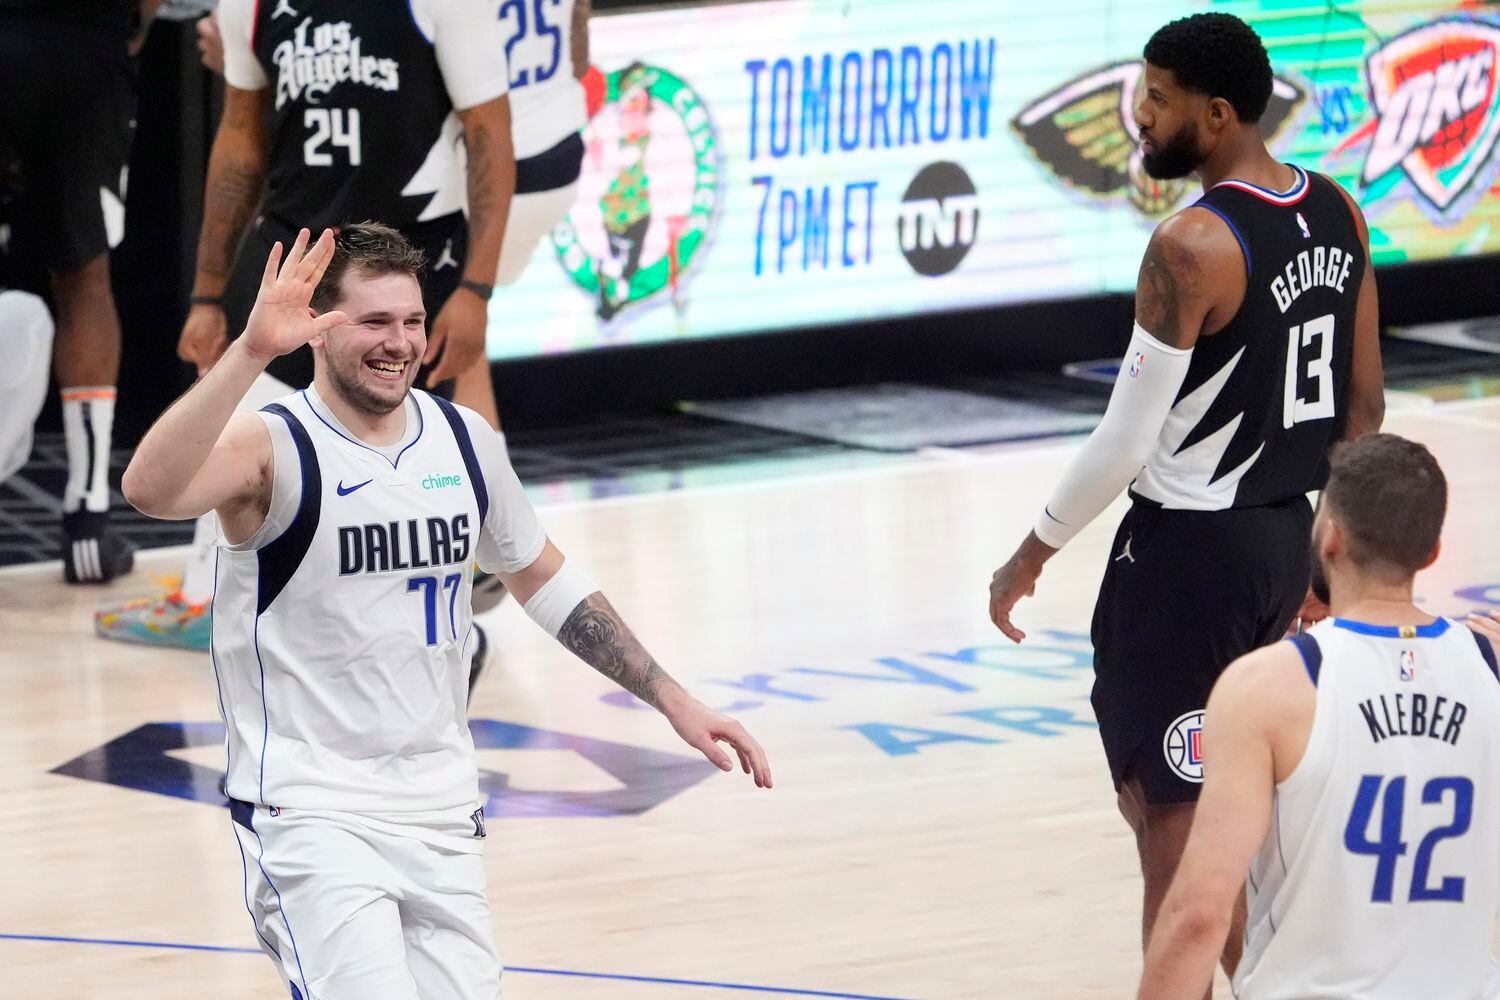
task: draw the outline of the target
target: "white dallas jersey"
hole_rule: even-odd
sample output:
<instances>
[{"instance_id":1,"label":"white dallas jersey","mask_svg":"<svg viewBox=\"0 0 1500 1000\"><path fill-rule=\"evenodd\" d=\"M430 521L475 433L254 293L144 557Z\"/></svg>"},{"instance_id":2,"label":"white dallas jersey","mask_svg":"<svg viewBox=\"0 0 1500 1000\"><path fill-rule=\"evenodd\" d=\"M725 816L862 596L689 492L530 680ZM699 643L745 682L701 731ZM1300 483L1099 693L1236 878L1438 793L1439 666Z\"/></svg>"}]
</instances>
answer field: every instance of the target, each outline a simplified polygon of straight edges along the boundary
<instances>
[{"instance_id":1,"label":"white dallas jersey","mask_svg":"<svg viewBox=\"0 0 1500 1000\"><path fill-rule=\"evenodd\" d=\"M504 55L508 66L514 155L519 160L545 152L582 128L587 122L585 94L581 83L575 76L571 57L575 0L500 0L495 6L507 39Z\"/></svg>"},{"instance_id":2,"label":"white dallas jersey","mask_svg":"<svg viewBox=\"0 0 1500 1000\"><path fill-rule=\"evenodd\" d=\"M475 559L487 570L518 571L533 562L546 539L496 436L478 415L415 389L407 396L407 433L395 447L378 449L360 442L342 426L312 388L286 397L258 412L271 434L274 458L273 492L265 524L245 542L219 549L213 610L212 655L227 732L229 798L269 806L385 814L474 808L478 801L477 772L466 716L467 683L472 645L471 575Z\"/></svg>"},{"instance_id":3,"label":"white dallas jersey","mask_svg":"<svg viewBox=\"0 0 1500 1000\"><path fill-rule=\"evenodd\" d=\"M1492 648L1463 626L1440 619L1424 627L1374 626L1339 620L1325 622L1296 639L1317 690L1314 720L1303 760L1275 792L1274 826L1249 872L1247 942L1233 985L1238 1000L1289 1000L1315 997L1405 1000L1426 996L1470 1000L1500 996L1491 942L1500 898L1500 689Z\"/></svg>"}]
</instances>

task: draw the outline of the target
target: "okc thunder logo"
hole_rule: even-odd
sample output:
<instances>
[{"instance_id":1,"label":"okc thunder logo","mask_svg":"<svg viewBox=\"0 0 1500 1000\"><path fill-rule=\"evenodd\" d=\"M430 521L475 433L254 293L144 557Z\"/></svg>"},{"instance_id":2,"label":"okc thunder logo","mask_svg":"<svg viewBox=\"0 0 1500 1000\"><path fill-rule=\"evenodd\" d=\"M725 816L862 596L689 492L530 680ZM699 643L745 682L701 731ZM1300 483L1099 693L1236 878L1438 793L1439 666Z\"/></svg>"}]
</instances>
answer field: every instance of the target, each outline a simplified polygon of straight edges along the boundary
<instances>
[{"instance_id":1,"label":"okc thunder logo","mask_svg":"<svg viewBox=\"0 0 1500 1000\"><path fill-rule=\"evenodd\" d=\"M1454 204L1469 191L1479 198L1500 168L1492 156L1500 131L1500 102L1497 98L1496 67L1500 50L1500 27L1483 21L1449 18L1430 23L1395 38L1370 55L1366 67L1371 99L1377 113L1376 119L1350 137L1343 149L1369 138L1370 143L1360 180L1370 188L1399 170L1426 203L1442 217L1461 215L1465 207Z\"/></svg>"},{"instance_id":2,"label":"okc thunder logo","mask_svg":"<svg viewBox=\"0 0 1500 1000\"><path fill-rule=\"evenodd\" d=\"M1169 767L1182 779L1194 783L1203 783L1203 765L1202 738L1204 711L1198 710L1180 715L1167 729L1163 739L1163 753Z\"/></svg>"}]
</instances>

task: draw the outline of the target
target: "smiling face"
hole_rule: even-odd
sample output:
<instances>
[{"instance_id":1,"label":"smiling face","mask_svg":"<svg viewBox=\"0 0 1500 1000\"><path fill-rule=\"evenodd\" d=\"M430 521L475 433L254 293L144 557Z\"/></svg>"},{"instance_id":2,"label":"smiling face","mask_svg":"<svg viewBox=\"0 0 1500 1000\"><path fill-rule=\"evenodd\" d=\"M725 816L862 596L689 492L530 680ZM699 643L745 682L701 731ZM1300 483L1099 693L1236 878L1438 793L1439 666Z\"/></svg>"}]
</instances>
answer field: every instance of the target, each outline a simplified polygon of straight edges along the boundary
<instances>
[{"instance_id":1,"label":"smiling face","mask_svg":"<svg viewBox=\"0 0 1500 1000\"><path fill-rule=\"evenodd\" d=\"M401 406L418 373L420 361L426 349L425 313L420 286L415 276L401 272L370 274L354 265L341 277L339 299L330 307L344 311L350 320L311 342L328 373L332 386L348 405L372 416L382 416Z\"/></svg>"},{"instance_id":2,"label":"smiling face","mask_svg":"<svg viewBox=\"0 0 1500 1000\"><path fill-rule=\"evenodd\" d=\"M1179 179L1197 171L1207 159L1210 151L1201 149L1200 123L1210 104L1208 97L1179 86L1172 72L1146 62L1133 117L1141 135L1142 163L1148 175L1159 180Z\"/></svg>"}]
</instances>

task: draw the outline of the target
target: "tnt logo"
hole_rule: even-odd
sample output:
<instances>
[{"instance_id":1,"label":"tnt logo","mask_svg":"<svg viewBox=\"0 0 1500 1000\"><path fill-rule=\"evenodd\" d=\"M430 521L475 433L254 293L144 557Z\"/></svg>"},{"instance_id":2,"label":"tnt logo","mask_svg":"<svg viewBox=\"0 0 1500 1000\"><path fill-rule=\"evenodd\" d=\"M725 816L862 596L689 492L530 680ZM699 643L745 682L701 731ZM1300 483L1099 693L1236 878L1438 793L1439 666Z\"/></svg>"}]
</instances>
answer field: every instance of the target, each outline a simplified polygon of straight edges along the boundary
<instances>
[{"instance_id":1,"label":"tnt logo","mask_svg":"<svg viewBox=\"0 0 1500 1000\"><path fill-rule=\"evenodd\" d=\"M1408 682L1414 680L1416 675L1416 664L1414 650L1404 650L1400 652L1399 679Z\"/></svg>"},{"instance_id":2,"label":"tnt logo","mask_svg":"<svg viewBox=\"0 0 1500 1000\"><path fill-rule=\"evenodd\" d=\"M1378 113L1362 176L1363 184L1372 185L1399 167L1424 199L1439 211L1446 210L1466 191L1483 188L1496 173L1492 154L1500 131L1500 103L1497 99L1496 68L1500 44L1500 27L1474 20L1441 19L1394 38L1370 56L1366 67L1372 101Z\"/></svg>"},{"instance_id":3,"label":"tnt logo","mask_svg":"<svg viewBox=\"0 0 1500 1000\"><path fill-rule=\"evenodd\" d=\"M903 254L915 271L926 276L938 276L954 271L976 241L980 215L977 191L967 173L956 163L943 161L927 165L916 176L906 191L897 215L897 235Z\"/></svg>"},{"instance_id":4,"label":"tnt logo","mask_svg":"<svg viewBox=\"0 0 1500 1000\"><path fill-rule=\"evenodd\" d=\"M1163 753L1169 767L1181 778L1192 783L1203 783L1203 754L1202 749L1203 711L1197 710L1180 715L1167 729L1163 739Z\"/></svg>"}]
</instances>

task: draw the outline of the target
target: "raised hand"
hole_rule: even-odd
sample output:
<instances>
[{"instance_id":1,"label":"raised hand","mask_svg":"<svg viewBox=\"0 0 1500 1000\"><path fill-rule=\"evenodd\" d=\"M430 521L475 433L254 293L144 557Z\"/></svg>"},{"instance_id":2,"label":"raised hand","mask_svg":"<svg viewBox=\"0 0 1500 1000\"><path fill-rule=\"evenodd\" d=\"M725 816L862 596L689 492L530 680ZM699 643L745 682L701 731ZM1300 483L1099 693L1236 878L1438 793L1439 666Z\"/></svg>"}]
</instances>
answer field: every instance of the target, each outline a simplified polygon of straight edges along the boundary
<instances>
[{"instance_id":1,"label":"raised hand","mask_svg":"<svg viewBox=\"0 0 1500 1000\"><path fill-rule=\"evenodd\" d=\"M255 303L242 338L247 350L266 361L288 353L307 343L314 337L348 321L346 314L337 310L317 316L310 307L310 300L334 252L333 231L326 229L315 244L309 249L310 231L302 229L282 262L282 244L277 242L269 255Z\"/></svg>"}]
</instances>

